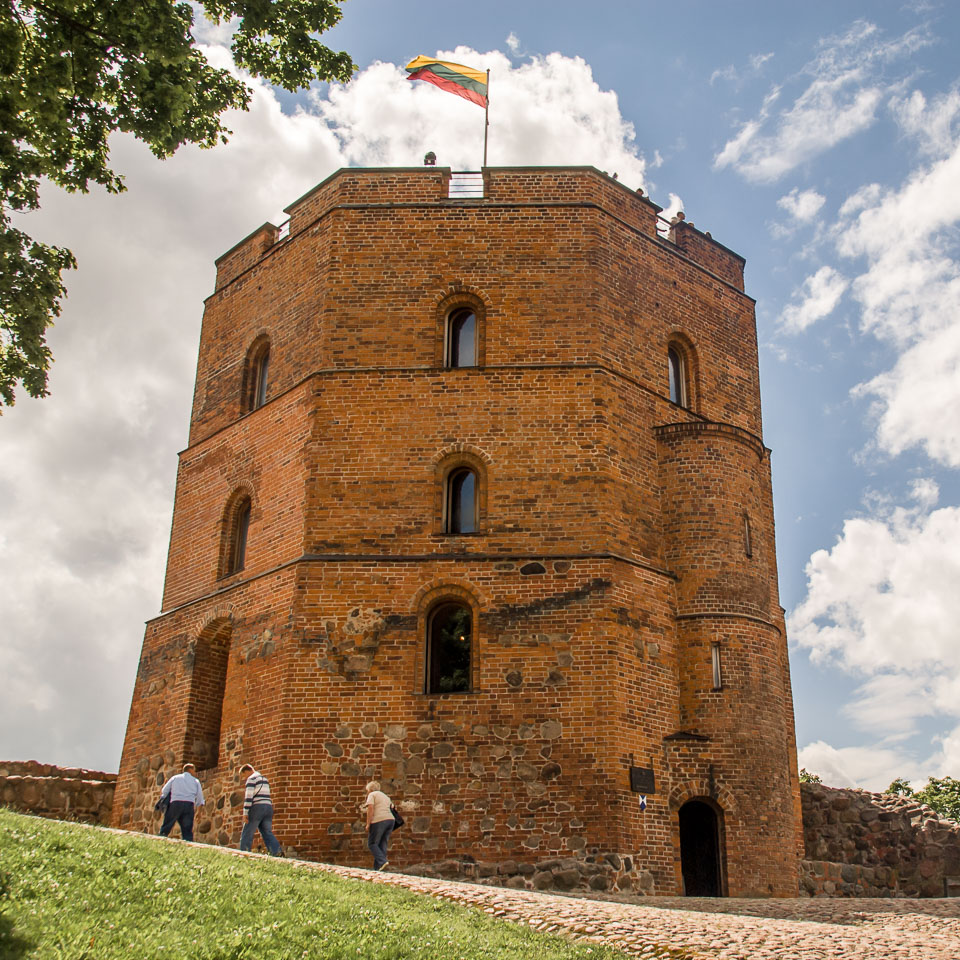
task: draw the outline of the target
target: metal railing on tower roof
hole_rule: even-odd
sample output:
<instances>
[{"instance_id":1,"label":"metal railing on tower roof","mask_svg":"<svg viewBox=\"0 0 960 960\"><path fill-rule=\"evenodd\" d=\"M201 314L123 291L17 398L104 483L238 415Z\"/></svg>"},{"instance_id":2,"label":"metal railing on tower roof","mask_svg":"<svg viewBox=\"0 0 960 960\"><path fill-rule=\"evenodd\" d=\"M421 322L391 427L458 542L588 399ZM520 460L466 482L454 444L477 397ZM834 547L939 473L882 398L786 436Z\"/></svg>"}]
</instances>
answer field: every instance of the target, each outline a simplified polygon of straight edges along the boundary
<instances>
[{"instance_id":1,"label":"metal railing on tower roof","mask_svg":"<svg viewBox=\"0 0 960 960\"><path fill-rule=\"evenodd\" d=\"M459 171L451 172L448 191L448 199L483 199L485 195L485 187L482 171Z\"/></svg>"}]
</instances>

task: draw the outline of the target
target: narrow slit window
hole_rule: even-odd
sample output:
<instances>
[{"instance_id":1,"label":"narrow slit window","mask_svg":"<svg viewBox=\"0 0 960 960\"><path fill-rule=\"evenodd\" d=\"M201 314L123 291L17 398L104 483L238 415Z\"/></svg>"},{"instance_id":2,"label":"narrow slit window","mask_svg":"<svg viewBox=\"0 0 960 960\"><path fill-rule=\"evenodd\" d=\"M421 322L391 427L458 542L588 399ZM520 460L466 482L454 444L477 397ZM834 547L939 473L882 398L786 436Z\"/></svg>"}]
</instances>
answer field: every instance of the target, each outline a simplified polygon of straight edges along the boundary
<instances>
[{"instance_id":1,"label":"narrow slit window","mask_svg":"<svg viewBox=\"0 0 960 960\"><path fill-rule=\"evenodd\" d=\"M253 409L257 409L266 403L270 354L269 348L265 349L256 362L255 371L253 402Z\"/></svg>"},{"instance_id":2,"label":"narrow slit window","mask_svg":"<svg viewBox=\"0 0 960 960\"><path fill-rule=\"evenodd\" d=\"M448 319L447 340L447 366L451 368L472 367L476 365L476 335L477 329L476 316L471 309L460 309L451 313Z\"/></svg>"},{"instance_id":3,"label":"narrow slit window","mask_svg":"<svg viewBox=\"0 0 960 960\"><path fill-rule=\"evenodd\" d=\"M447 485L446 520L446 533L470 533L476 531L476 503L477 481L476 475L472 470L466 468L453 471L448 478Z\"/></svg>"},{"instance_id":4,"label":"narrow slit window","mask_svg":"<svg viewBox=\"0 0 960 960\"><path fill-rule=\"evenodd\" d=\"M711 646L712 672L713 691L721 690L723 685L721 658L721 646L719 642L714 642Z\"/></svg>"},{"instance_id":5,"label":"narrow slit window","mask_svg":"<svg viewBox=\"0 0 960 960\"><path fill-rule=\"evenodd\" d=\"M230 558L229 573L235 573L244 569L245 557L249 527L251 508L250 500L246 500L238 509L234 523L234 528L231 557Z\"/></svg>"},{"instance_id":6,"label":"narrow slit window","mask_svg":"<svg viewBox=\"0 0 960 960\"><path fill-rule=\"evenodd\" d=\"M743 516L743 530L744 548L745 556L752 559L753 553L751 528L749 515L745 513Z\"/></svg>"},{"instance_id":7,"label":"narrow slit window","mask_svg":"<svg viewBox=\"0 0 960 960\"><path fill-rule=\"evenodd\" d=\"M683 407L688 407L685 363L683 357L675 347L669 347L668 352L669 394L671 402Z\"/></svg>"},{"instance_id":8,"label":"narrow slit window","mask_svg":"<svg viewBox=\"0 0 960 960\"><path fill-rule=\"evenodd\" d=\"M426 693L431 694L469 692L472 688L471 664L472 628L472 613L469 607L461 603L450 602L439 605L432 613L428 620Z\"/></svg>"}]
</instances>

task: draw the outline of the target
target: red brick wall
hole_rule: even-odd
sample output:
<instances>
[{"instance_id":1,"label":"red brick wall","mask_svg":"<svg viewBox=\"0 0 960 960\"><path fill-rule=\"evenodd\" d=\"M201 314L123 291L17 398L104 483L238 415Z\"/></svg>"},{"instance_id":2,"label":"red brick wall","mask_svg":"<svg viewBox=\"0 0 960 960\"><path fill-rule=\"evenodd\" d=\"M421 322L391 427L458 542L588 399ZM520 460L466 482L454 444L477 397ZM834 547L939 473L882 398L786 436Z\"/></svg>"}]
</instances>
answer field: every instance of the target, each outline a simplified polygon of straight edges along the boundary
<instances>
[{"instance_id":1,"label":"red brick wall","mask_svg":"<svg viewBox=\"0 0 960 960\"><path fill-rule=\"evenodd\" d=\"M444 170L342 171L293 204L291 238L264 248L262 230L226 256L204 316L190 445L181 458L163 614L148 625L120 772L115 823L152 829L152 802L163 778L207 750L219 668L203 643L212 631L229 638L217 767L201 774L211 798L197 831L216 843L236 843L240 827L239 761L253 761L273 782L281 841L309 857L366 863L359 807L366 779L379 778L408 814L390 859L399 866L469 858L498 863L565 857L587 865L609 853L621 887L673 894L680 886L677 810L688 798L705 797L720 811L726 847L726 884L729 894L795 894L800 816L786 647L777 595L768 455L762 444L753 302L724 277L723 248L713 244L700 267L655 233L655 205L590 168L489 170L484 200L447 201ZM472 693L424 694L425 625L432 603L445 597L465 600L474 612ZM481 475L480 527L472 534L443 534L441 477L449 462L470 462ZM471 302L481 323L480 367L440 370L445 304ZM219 578L226 504L240 490L253 504L245 570ZM251 343L270 338L268 403L243 414L243 368ZM668 402L666 350L679 343L687 358L692 410ZM629 787L629 766L653 767L657 784L644 814ZM725 689L710 692L710 645L719 638L724 650ZM751 515L753 558L743 557L743 512Z\"/></svg>"}]
</instances>

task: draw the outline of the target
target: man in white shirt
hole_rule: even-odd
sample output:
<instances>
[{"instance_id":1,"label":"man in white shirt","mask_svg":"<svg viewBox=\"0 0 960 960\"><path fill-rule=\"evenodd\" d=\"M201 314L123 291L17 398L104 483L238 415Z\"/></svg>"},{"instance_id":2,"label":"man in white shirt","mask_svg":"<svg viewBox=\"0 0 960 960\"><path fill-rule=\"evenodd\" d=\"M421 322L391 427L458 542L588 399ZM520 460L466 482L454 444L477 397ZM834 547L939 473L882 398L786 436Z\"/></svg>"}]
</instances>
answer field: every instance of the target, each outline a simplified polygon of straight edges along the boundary
<instances>
[{"instance_id":1,"label":"man in white shirt","mask_svg":"<svg viewBox=\"0 0 960 960\"><path fill-rule=\"evenodd\" d=\"M167 837L175 823L179 824L182 840L193 841L193 826L196 806L204 806L204 798L201 784L195 776L196 769L194 764L188 763L183 766L183 772L170 778L162 787L161 800L169 797L169 802L159 834Z\"/></svg>"},{"instance_id":2,"label":"man in white shirt","mask_svg":"<svg viewBox=\"0 0 960 960\"><path fill-rule=\"evenodd\" d=\"M374 869L379 871L388 865L387 848L390 835L396 822L390 808L391 804L390 798L380 790L380 782L372 781L366 784L367 795L365 803L368 834L368 847L374 858Z\"/></svg>"}]
</instances>

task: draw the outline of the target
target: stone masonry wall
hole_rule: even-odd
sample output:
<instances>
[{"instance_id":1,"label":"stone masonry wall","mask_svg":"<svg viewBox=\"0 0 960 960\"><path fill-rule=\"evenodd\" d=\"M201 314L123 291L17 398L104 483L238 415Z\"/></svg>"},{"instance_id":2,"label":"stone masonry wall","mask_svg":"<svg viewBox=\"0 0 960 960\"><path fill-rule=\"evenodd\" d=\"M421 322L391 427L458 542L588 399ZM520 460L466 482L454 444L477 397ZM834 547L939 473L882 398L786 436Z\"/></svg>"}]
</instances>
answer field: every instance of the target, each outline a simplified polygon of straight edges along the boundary
<instances>
[{"instance_id":1,"label":"stone masonry wall","mask_svg":"<svg viewBox=\"0 0 960 960\"><path fill-rule=\"evenodd\" d=\"M801 862L800 896L934 897L960 896L960 824L941 818L933 809L908 797L826 787L820 784L801 784L806 859Z\"/></svg>"},{"instance_id":2,"label":"stone masonry wall","mask_svg":"<svg viewBox=\"0 0 960 960\"><path fill-rule=\"evenodd\" d=\"M53 819L79 820L85 822L109 824L117 775L83 769L59 767L34 761L0 761L0 804L15 810Z\"/></svg>"}]
</instances>

